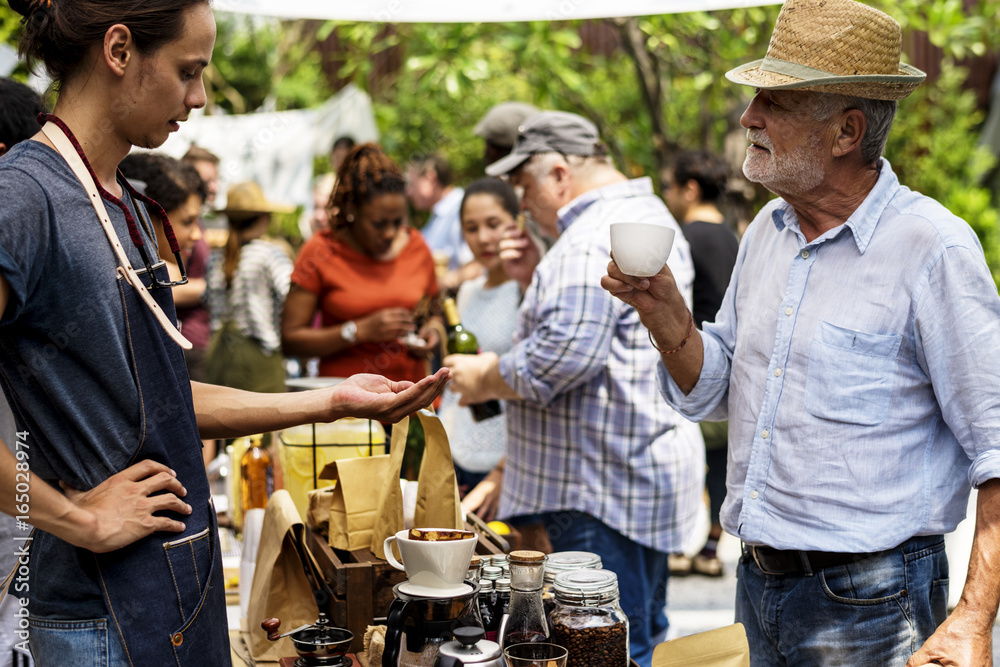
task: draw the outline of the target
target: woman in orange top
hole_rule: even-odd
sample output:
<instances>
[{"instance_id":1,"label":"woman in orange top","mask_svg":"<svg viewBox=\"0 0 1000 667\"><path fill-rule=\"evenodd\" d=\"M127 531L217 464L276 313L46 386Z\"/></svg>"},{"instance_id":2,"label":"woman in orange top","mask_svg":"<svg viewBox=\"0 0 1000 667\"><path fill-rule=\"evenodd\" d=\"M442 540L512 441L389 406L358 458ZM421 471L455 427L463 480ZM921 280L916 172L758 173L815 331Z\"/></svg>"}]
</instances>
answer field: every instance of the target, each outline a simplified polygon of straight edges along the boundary
<instances>
[{"instance_id":1,"label":"woman in orange top","mask_svg":"<svg viewBox=\"0 0 1000 667\"><path fill-rule=\"evenodd\" d=\"M354 147L341 166L329 207L334 214L332 229L316 233L300 250L291 278L292 286L285 305L282 329L283 350L287 356L320 357L320 375L344 377L357 373L378 373L392 380L418 380L427 374L427 359L441 342L437 326L426 317L418 332L414 309L426 310L426 304L438 294L433 257L418 231L408 226L408 209L404 178L398 166L376 145L369 143ZM312 326L317 310L322 316L318 329Z\"/></svg>"}]
</instances>

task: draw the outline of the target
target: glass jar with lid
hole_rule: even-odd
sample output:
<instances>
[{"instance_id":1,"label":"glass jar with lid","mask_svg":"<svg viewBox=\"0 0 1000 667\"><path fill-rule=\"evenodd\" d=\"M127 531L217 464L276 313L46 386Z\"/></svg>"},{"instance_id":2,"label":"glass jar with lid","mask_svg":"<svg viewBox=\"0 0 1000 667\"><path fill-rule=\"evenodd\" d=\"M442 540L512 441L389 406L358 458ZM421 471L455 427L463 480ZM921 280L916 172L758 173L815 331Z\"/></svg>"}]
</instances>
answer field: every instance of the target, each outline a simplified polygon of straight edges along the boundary
<instances>
[{"instance_id":1,"label":"glass jar with lid","mask_svg":"<svg viewBox=\"0 0 1000 667\"><path fill-rule=\"evenodd\" d=\"M551 612L555 605L554 582L556 575L562 572L584 569L602 569L602 562L600 556L592 552L578 551L565 551L549 554L545 565L543 591L543 603L547 614Z\"/></svg>"},{"instance_id":2,"label":"glass jar with lid","mask_svg":"<svg viewBox=\"0 0 1000 667\"><path fill-rule=\"evenodd\" d=\"M568 649L567 667L628 667L629 661L628 620L619 603L617 575L609 570L582 569L559 573L554 579L555 606L550 615L553 631L552 641Z\"/></svg>"}]
</instances>

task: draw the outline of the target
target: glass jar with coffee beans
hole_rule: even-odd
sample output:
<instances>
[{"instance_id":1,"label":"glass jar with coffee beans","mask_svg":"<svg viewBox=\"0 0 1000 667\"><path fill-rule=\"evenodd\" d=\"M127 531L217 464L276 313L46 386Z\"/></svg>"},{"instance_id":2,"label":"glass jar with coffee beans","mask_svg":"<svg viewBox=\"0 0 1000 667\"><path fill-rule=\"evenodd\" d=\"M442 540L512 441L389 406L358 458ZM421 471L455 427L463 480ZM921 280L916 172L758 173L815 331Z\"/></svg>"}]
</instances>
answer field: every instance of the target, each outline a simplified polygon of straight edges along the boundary
<instances>
[{"instance_id":1,"label":"glass jar with coffee beans","mask_svg":"<svg viewBox=\"0 0 1000 667\"><path fill-rule=\"evenodd\" d=\"M629 666L628 620L620 606L617 576L613 571L584 569L559 573L554 579L555 606L550 615L553 630L552 641L568 649L567 667L625 667Z\"/></svg>"}]
</instances>

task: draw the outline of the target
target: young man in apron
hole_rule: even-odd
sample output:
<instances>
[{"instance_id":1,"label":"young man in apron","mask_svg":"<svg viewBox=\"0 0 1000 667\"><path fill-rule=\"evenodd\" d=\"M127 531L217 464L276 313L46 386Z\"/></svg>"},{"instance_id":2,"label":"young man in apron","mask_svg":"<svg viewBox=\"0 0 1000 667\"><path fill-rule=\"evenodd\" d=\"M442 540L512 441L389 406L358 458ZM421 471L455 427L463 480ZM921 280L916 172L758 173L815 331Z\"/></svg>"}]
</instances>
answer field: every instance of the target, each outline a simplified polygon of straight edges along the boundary
<instances>
[{"instance_id":1,"label":"young man in apron","mask_svg":"<svg viewBox=\"0 0 1000 667\"><path fill-rule=\"evenodd\" d=\"M149 214L163 216L159 206L135 192L117 173L117 164L133 146L156 147L207 99L200 78L211 57L216 29L209 4L195 0L153 0L137 4L121 0L35 0L9 2L25 18L21 49L31 60L40 60L59 83L59 98L41 133L11 148L0 163L0 377L18 425L14 453L0 446L0 508L38 528L25 543L11 591L23 600L29 618L28 639L38 665L228 665L230 653L216 520L200 450L201 439L232 437L350 415L393 421L429 403L448 380L448 370L415 384L391 383L378 376L355 376L336 388L293 395L260 395L190 382L181 349L190 345L177 330L167 273L150 233Z\"/></svg>"}]
</instances>

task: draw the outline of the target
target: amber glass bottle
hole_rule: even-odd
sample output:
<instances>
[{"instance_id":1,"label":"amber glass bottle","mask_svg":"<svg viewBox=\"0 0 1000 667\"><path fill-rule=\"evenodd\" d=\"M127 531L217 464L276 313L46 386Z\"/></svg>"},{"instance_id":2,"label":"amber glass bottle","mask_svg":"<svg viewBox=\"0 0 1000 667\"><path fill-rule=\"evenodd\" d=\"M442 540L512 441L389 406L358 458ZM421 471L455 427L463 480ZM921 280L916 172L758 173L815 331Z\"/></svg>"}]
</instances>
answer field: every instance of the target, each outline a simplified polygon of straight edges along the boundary
<instances>
[{"instance_id":1,"label":"amber glass bottle","mask_svg":"<svg viewBox=\"0 0 1000 667\"><path fill-rule=\"evenodd\" d=\"M261 445L262 435L253 435L251 439L251 446L244 454L240 463L241 475L242 509L245 516L248 509L265 509L274 487L274 474L272 461L270 455Z\"/></svg>"}]
</instances>

